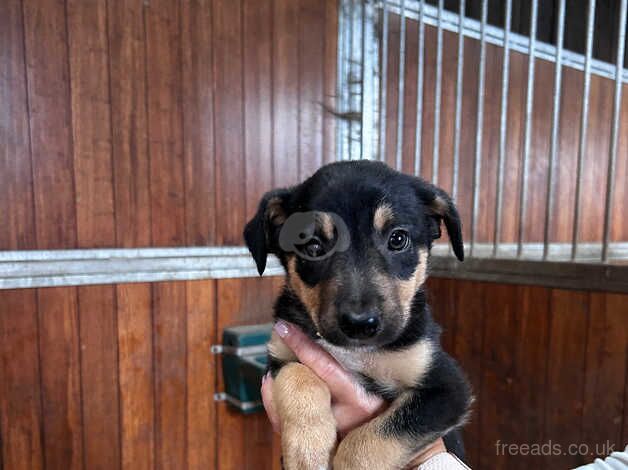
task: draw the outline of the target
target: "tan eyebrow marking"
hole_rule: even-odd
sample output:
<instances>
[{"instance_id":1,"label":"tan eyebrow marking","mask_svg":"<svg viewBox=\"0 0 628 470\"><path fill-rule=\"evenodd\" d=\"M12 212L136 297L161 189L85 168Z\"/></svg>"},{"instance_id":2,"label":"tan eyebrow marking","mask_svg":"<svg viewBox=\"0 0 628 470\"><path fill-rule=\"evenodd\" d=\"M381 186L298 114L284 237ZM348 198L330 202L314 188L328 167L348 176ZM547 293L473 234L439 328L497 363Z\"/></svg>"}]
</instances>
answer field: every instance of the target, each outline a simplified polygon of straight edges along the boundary
<instances>
[{"instance_id":1,"label":"tan eyebrow marking","mask_svg":"<svg viewBox=\"0 0 628 470\"><path fill-rule=\"evenodd\" d=\"M320 223L321 228L324 234L327 238L329 240L333 239L334 235L334 225L332 217L328 213L324 212L320 212L317 214L317 218Z\"/></svg>"},{"instance_id":2,"label":"tan eyebrow marking","mask_svg":"<svg viewBox=\"0 0 628 470\"><path fill-rule=\"evenodd\" d=\"M392 220L394 214L391 205L384 203L378 206L374 214L373 221L373 225L378 231L382 231L388 222Z\"/></svg>"}]
</instances>

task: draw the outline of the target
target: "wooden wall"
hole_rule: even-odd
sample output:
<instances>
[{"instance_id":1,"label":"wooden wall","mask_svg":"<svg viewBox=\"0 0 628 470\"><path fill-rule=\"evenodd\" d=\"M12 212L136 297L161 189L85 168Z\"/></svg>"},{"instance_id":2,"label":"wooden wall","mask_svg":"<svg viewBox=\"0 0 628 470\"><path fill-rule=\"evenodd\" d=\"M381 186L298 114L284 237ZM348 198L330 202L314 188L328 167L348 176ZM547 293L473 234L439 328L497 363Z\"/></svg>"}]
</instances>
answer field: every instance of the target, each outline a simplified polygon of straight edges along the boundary
<instances>
[{"instance_id":1,"label":"wooden wall","mask_svg":"<svg viewBox=\"0 0 628 470\"><path fill-rule=\"evenodd\" d=\"M0 229L0 249L35 249L242 244L241 231L247 217L253 212L261 194L275 185L290 184L308 175L333 156L332 116L323 112L323 105L334 105L337 22L336 1L302 0L89 0L5 0L0 4L0 204L4 219Z\"/></svg>"},{"instance_id":2,"label":"wooden wall","mask_svg":"<svg viewBox=\"0 0 628 470\"><path fill-rule=\"evenodd\" d=\"M429 298L437 319L444 329L443 347L457 358L471 379L476 397L473 415L465 430L467 451L472 468L485 469L571 468L591 461L602 452L602 446L608 441L621 451L628 443L628 350L627 295L573 291L536 287L437 279L429 280ZM496 450L498 441L505 444L541 445L547 443L560 446L560 453L552 446L552 455L536 456L509 455ZM589 455L570 455L569 444L587 444Z\"/></svg>"},{"instance_id":3,"label":"wooden wall","mask_svg":"<svg viewBox=\"0 0 628 470\"><path fill-rule=\"evenodd\" d=\"M222 388L217 360L208 349L224 326L268 321L281 278L243 279L4 291L0 297L0 431L4 469L57 468L207 468L228 469L278 468L279 445L262 413L245 417L212 400L213 392ZM572 291L535 287L436 279L429 280L429 300L444 330L443 347L459 360L471 379L476 397L473 415L465 432L469 458L473 468L569 468L593 459L593 455L527 457L497 454L496 444L558 444L565 453L569 444L586 444L594 455L607 440L619 450L628 442L628 403L626 295Z\"/></svg>"},{"instance_id":4,"label":"wooden wall","mask_svg":"<svg viewBox=\"0 0 628 470\"><path fill-rule=\"evenodd\" d=\"M66 1L4 0L0 10L0 250L241 244L241 229L264 190L301 179L333 156L332 119L322 111L322 103L332 105L335 86L336 2L309 0L149 0ZM268 321L279 279L237 279L229 280L31 289L0 292L0 466L1 470L28 468L278 468L278 446L263 415L243 417L211 399L214 391L221 390L219 366L208 350L225 325ZM525 468L526 460L495 456L494 441L626 442L626 324L624 320L626 296L433 279L431 300L445 329L444 344L461 361L474 384L478 400L468 431L469 454L474 467ZM567 71L555 225L568 224L581 76ZM595 79L592 85L592 124L597 130L586 162L586 188L599 188L604 171L611 92L606 81ZM505 201L505 210L515 214L522 126L520 112L525 93L525 57L513 53L510 97L512 113L507 174L513 189ZM469 39L466 50L461 210L468 221L470 184L478 45ZM487 112L480 234L490 240L497 136L491 126L499 105L491 92ZM537 85L533 146L531 199L543 187L549 88ZM452 119L442 119L442 185L450 186ZM496 88L501 70L499 50L488 47L487 87ZM430 120L434 49L426 48L426 130ZM453 76L455 38L446 33L445 77ZM627 161L619 160L616 201L623 201ZM443 116L448 116L453 106L453 81L443 86ZM532 464L548 468L581 460L561 456ZM406 137L412 124L412 87L406 87ZM408 55L416 53L416 25L408 23ZM538 84L548 83L552 66L538 62ZM612 237L625 240L628 228L625 221L616 221ZM404 168L412 167L413 140L405 140ZM512 239L517 218L506 217L503 234ZM389 133L394 131L395 99L389 99ZM627 119L623 119L620 155L626 155ZM424 155L431 155L431 132L425 131ZM592 227L598 230L599 215L584 211ZM389 84L395 81L395 59L391 55ZM526 229L531 240L539 234L535 223ZM587 205L600 205L587 189ZM434 44L434 30L427 28L428 44ZM539 202L530 202L530 211L538 215ZM431 176L429 157L423 175Z\"/></svg>"},{"instance_id":5,"label":"wooden wall","mask_svg":"<svg viewBox=\"0 0 628 470\"><path fill-rule=\"evenodd\" d=\"M614 83L609 79L591 76L588 137L582 176L579 240L586 242L601 241L603 232L604 205L613 103ZM555 197L550 220L550 242L571 242L575 201L576 173L582 104L583 72L564 67L563 72L558 154L554 177ZM543 242L553 102L554 64L543 60L536 60L527 190L527 216L524 221L524 242ZM528 56L511 51L508 96L507 139L504 172L503 216L501 227L501 242L517 242L518 232L528 66ZM486 55L484 112L477 241L492 242L494 238L503 49L487 44ZM465 225L465 239L469 239L473 197L473 176L477 122L477 100L480 48L479 41L466 38L464 60L458 205ZM444 31L438 184L450 191L452 187L457 59L457 35ZM417 89L418 23L408 19L406 26L406 39L402 170L408 172L414 171ZM434 108L436 65L436 28L425 26L425 62L423 104L423 126L421 142L421 175L427 179L433 179ZM624 84L611 232L611 241L628 241L628 220L624 216L628 206L628 86ZM387 163L394 167L397 141L400 23L399 16L390 15L386 121Z\"/></svg>"}]
</instances>

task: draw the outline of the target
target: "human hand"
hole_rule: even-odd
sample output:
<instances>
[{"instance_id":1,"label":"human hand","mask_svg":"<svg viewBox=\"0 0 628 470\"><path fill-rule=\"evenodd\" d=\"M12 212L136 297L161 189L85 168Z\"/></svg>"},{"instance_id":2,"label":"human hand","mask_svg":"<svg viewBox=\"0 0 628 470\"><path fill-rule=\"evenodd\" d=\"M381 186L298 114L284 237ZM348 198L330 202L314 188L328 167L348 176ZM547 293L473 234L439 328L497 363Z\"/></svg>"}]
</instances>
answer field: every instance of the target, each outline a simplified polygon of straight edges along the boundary
<instances>
[{"instance_id":1,"label":"human hand","mask_svg":"<svg viewBox=\"0 0 628 470\"><path fill-rule=\"evenodd\" d=\"M279 320L275 326L275 331L295 354L301 363L308 367L326 383L332 397L332 410L339 434L343 436L355 428L368 421L387 407L385 401L379 397L369 393L328 353L308 337L296 326ZM264 378L261 390L263 403L270 421L275 431L279 432L280 421L274 406L272 394L272 384L273 380L268 373Z\"/></svg>"},{"instance_id":2,"label":"human hand","mask_svg":"<svg viewBox=\"0 0 628 470\"><path fill-rule=\"evenodd\" d=\"M275 326L275 330L285 343L295 354L301 363L313 370L328 386L332 399L332 412L336 421L338 432L341 438L351 431L379 414L387 408L387 403L380 397L369 393L327 352L308 337L296 326L279 320ZM272 393L273 380L269 373L263 377L261 392L263 403L269 419L275 432L280 433L280 420L274 405ZM442 438L438 439L431 444L423 448L412 460L407 469L415 468L425 462L438 453L446 451Z\"/></svg>"}]
</instances>

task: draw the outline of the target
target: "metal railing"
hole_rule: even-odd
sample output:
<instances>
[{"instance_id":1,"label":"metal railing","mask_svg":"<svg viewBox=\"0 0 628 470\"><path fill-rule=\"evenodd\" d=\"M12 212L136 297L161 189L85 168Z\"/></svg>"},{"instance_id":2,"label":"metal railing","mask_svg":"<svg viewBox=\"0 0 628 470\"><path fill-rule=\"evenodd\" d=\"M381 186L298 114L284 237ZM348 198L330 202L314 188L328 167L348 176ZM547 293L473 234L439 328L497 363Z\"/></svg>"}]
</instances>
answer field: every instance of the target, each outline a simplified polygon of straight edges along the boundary
<instances>
[{"instance_id":1,"label":"metal railing","mask_svg":"<svg viewBox=\"0 0 628 470\"><path fill-rule=\"evenodd\" d=\"M431 158L433 184L439 183L442 106L441 94L444 80L456 80L453 133L452 197L459 198L465 45L467 39L479 41L479 59L477 71L476 124L473 157L470 234L466 250L470 258L548 262L615 263L628 260L628 241L611 241L615 187L623 85L628 82L628 69L624 68L627 10L628 0L620 1L615 64L593 58L593 48L596 2L591 0L586 15L586 49L583 55L564 49L566 0L559 0L556 24L557 38L555 46L537 40L538 0L531 1L529 37L511 31L512 0L505 1L504 29L487 24L488 0L482 0L480 21L465 17L465 1L461 0L457 13L446 11L441 0L434 7L423 0L395 0L381 1L341 0L340 12L338 95L339 112L357 116L338 123L338 159L382 159L394 149L394 165L401 170L403 162L404 122L405 88L416 87L416 125L414 136L414 174L419 175L426 158ZM604 201L603 212L603 234L600 240L583 242L579 234L583 223L582 194L584 166L591 115L589 98L593 76L613 80L613 104ZM551 212L556 200L557 159L559 144L561 101L571 98L563 96L563 74L565 67L581 71L583 76L575 182L575 192L570 243L552 242ZM525 238L525 222L529 212L527 191L532 147L536 63L539 59L553 63L551 124L549 132L549 150L545 191L542 241L533 243ZM502 54L498 149L496 165L496 178L493 241L479 241L477 235L480 193L483 182L482 154L485 122L484 116L487 45L502 47ZM520 161L518 208L513 214L504 212L504 176L509 126L508 97L511 77L510 58L513 51L527 55L527 85L523 115L523 140ZM426 26L434 28L436 64L434 73L432 155L425 155L422 143L425 108L424 102ZM416 59L416 83L406 83L407 52L406 47L407 21L416 21L418 47ZM457 35L457 60L455 77L443 77L443 31ZM387 116L389 80L394 76L397 81L397 116ZM502 239L503 220L514 216L518 222L515 241ZM399 20L399 50L392 50L389 38L392 17ZM390 119L396 119L396 142L387 142L386 125ZM389 69L389 58L398 53L398 64L394 75ZM438 246L436 252L445 256L444 247Z\"/></svg>"}]
</instances>

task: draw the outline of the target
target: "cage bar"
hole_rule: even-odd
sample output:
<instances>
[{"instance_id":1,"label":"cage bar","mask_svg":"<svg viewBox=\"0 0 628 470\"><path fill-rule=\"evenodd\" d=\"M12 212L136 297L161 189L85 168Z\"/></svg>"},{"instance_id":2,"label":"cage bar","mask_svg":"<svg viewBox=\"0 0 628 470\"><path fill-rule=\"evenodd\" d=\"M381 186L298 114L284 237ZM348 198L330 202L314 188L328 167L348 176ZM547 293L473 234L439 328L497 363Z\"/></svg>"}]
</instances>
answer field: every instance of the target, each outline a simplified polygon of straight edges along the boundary
<instances>
[{"instance_id":1,"label":"cage bar","mask_svg":"<svg viewBox=\"0 0 628 470\"><path fill-rule=\"evenodd\" d=\"M398 90L398 104L397 127L397 135L396 150L395 165L397 170L402 170L403 144L404 114L405 57L406 41L406 31L405 2L401 0L400 28L399 67Z\"/></svg>"},{"instance_id":2,"label":"cage bar","mask_svg":"<svg viewBox=\"0 0 628 470\"><path fill-rule=\"evenodd\" d=\"M501 233L503 202L504 167L507 139L507 123L508 101L509 77L510 55L509 39L511 27L512 7L512 0L507 0L506 4L505 19L505 29L503 55L501 91L500 116L499 145L496 191L496 199L493 256L497 256Z\"/></svg>"},{"instance_id":3,"label":"cage bar","mask_svg":"<svg viewBox=\"0 0 628 470\"><path fill-rule=\"evenodd\" d=\"M458 29L457 58L456 85L456 93L454 133L454 143L452 179L452 197L455 201L458 195L459 173L460 151L461 129L462 102L463 86L464 54L464 28L465 0L460 0L459 11L460 20Z\"/></svg>"},{"instance_id":4,"label":"cage bar","mask_svg":"<svg viewBox=\"0 0 628 470\"><path fill-rule=\"evenodd\" d=\"M578 236L580 213L580 206L582 179L582 172L587 143L589 101L589 97L591 76L591 65L594 31L596 0L590 0L587 18L587 30L583 95L582 113L581 117L579 146L576 177L575 203L572 236L572 244L571 261L576 260L578 249Z\"/></svg>"},{"instance_id":5,"label":"cage bar","mask_svg":"<svg viewBox=\"0 0 628 470\"><path fill-rule=\"evenodd\" d=\"M522 168L520 184L519 219L518 236L517 257L522 257L525 224L527 212L528 163L530 150L531 132L534 92L535 68L535 57L534 53L536 45L536 32L538 5L538 0L533 0L531 6L531 16L529 46L529 55L525 115L524 140L524 146L522 160Z\"/></svg>"},{"instance_id":6,"label":"cage bar","mask_svg":"<svg viewBox=\"0 0 628 470\"><path fill-rule=\"evenodd\" d=\"M485 83L486 41L486 32L488 8L488 0L482 0L481 26L480 51L479 71L477 101L475 155L474 162L473 185L473 194L471 224L471 237L470 256L473 256L477 233L477 223L479 208L479 194L481 174L481 164L482 142L484 107Z\"/></svg>"},{"instance_id":7,"label":"cage bar","mask_svg":"<svg viewBox=\"0 0 628 470\"><path fill-rule=\"evenodd\" d=\"M434 113L433 136L433 150L432 181L437 186L439 174L440 130L441 97L442 77L442 65L443 43L442 15L444 7L444 0L439 0L438 5L437 45L436 54L436 71L434 95Z\"/></svg>"},{"instance_id":8,"label":"cage bar","mask_svg":"<svg viewBox=\"0 0 628 470\"><path fill-rule=\"evenodd\" d=\"M565 0L560 0L559 6L557 40L554 76L553 105L550 144L550 152L548 166L548 177L544 225L543 260L547 260L549 253L549 241L550 219L554 201L554 176L556 163L560 122L560 104L562 88L562 61L566 4Z\"/></svg>"},{"instance_id":9,"label":"cage bar","mask_svg":"<svg viewBox=\"0 0 628 470\"><path fill-rule=\"evenodd\" d=\"M380 140L379 158L382 162L386 160L386 156L385 152L386 146L386 122L387 90L387 78L388 56L388 46L389 14L387 2L383 2L382 9L382 63L380 101L380 135L379 142Z\"/></svg>"},{"instance_id":10,"label":"cage bar","mask_svg":"<svg viewBox=\"0 0 628 470\"><path fill-rule=\"evenodd\" d=\"M418 32L419 36L418 45L417 72L417 102L416 107L417 111L415 135L414 175L419 176L421 171L422 145L422 134L423 96L424 74L424 56L425 34L424 18L425 0L421 0L418 20L419 24Z\"/></svg>"},{"instance_id":11,"label":"cage bar","mask_svg":"<svg viewBox=\"0 0 628 470\"><path fill-rule=\"evenodd\" d=\"M605 264L608 260L612 208L615 186L615 177L617 156L623 84L621 78L621 72L623 69L626 34L627 8L628 0L622 0L620 5L619 26L619 30L617 48L616 71L612 123L609 152L609 157L607 173L607 188L605 204L602 253L601 259Z\"/></svg>"}]
</instances>

